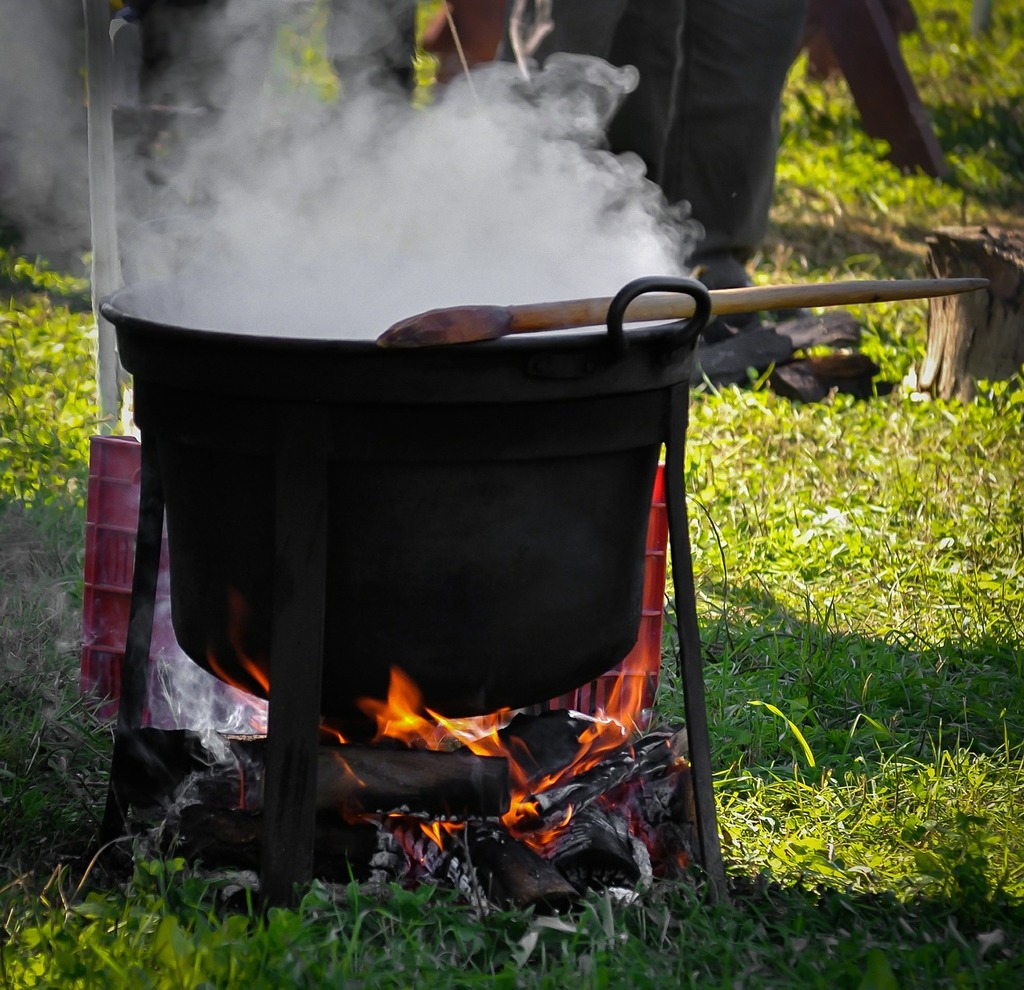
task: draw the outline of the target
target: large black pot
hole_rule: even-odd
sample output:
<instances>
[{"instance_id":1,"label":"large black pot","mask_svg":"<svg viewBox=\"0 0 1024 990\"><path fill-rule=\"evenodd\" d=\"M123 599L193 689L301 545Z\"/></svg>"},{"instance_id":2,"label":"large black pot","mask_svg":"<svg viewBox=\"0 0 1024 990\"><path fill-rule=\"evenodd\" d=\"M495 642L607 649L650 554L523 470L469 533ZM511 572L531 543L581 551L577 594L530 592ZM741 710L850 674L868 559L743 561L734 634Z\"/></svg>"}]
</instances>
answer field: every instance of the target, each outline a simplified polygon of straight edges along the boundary
<instances>
[{"instance_id":1,"label":"large black pot","mask_svg":"<svg viewBox=\"0 0 1024 990\"><path fill-rule=\"evenodd\" d=\"M101 308L115 326L121 360L134 377L135 417L146 445L155 445L166 503L173 623L180 645L200 665L258 692L269 669L277 526L291 499L273 475L295 439L327 463L327 555L322 714L348 725L359 722L356 698L385 696L392 664L418 684L427 707L455 717L542 702L603 673L624 657L636 640L640 618L645 538L654 471L667 430L667 390L690 380L694 344L711 306L700 283L677 279L644 279L626 286L609 311L609 329L539 334L487 343L407 350L380 349L369 339L305 339L300 325L252 334L205 328L202 313L188 313L193 291L187 283L142 283L117 292ZM631 297L652 290L678 291L696 298L698 314L690 321L622 333L622 313ZM168 320L168 301L180 308Z\"/></svg>"}]
</instances>

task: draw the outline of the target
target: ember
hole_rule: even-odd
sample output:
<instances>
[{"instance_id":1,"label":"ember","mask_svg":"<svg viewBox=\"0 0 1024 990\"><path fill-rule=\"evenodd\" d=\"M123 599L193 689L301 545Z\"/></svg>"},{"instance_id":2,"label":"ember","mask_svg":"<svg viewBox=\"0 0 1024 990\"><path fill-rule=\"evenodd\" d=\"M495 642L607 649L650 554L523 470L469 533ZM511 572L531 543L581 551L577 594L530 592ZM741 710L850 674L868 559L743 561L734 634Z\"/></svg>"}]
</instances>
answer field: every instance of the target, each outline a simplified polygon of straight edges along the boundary
<instances>
[{"instance_id":1,"label":"ember","mask_svg":"<svg viewBox=\"0 0 1024 990\"><path fill-rule=\"evenodd\" d=\"M425 775L395 773L403 767L429 768L430 751L361 746L324 746L319 764L314 872L327 880L345 881L351 876L380 883L443 884L473 895L474 902L521 907L532 904L558 910L589 889L635 889L657 876L680 875L692 859L688 765L678 753L679 737L659 731L617 748L589 770L559 785L515 797L499 788L515 765L494 757L479 758L464 749L436 753L439 763L453 761L452 771ZM229 762L217 764L194 733L162 734L163 774L153 777L153 756L140 729L139 759L145 762L144 774L127 774L151 782L147 791L134 791L135 803L158 811L161 829L176 832L185 855L210 867L258 868L263 833L261 740L241 737L228 740ZM527 733L531 722L554 720L569 731L577 731L578 713L553 713L548 716L519 716ZM512 807L529 809L507 825ZM459 779L473 781L460 795L454 784ZM367 778L353 776L353 763Z\"/></svg>"},{"instance_id":2,"label":"ember","mask_svg":"<svg viewBox=\"0 0 1024 990\"><path fill-rule=\"evenodd\" d=\"M363 699L359 705L376 717L380 733L373 743L322 745L318 758L315 872L325 879L410 883L443 883L461 891L476 903L561 910L588 889L636 889L658 876L680 876L692 860L693 810L684 734L658 730L635 739L627 728L638 713L625 692L613 692L618 709L591 716L564 710L534 715L505 711L483 718L448 720L421 708L414 683L394 668L387 700ZM211 867L252 868L258 862L263 838L264 738L248 736L218 737L214 747L192 732L165 733L142 729L122 774L141 783L133 793L134 804L160 809L161 827L174 823L185 853Z\"/></svg>"}]
</instances>

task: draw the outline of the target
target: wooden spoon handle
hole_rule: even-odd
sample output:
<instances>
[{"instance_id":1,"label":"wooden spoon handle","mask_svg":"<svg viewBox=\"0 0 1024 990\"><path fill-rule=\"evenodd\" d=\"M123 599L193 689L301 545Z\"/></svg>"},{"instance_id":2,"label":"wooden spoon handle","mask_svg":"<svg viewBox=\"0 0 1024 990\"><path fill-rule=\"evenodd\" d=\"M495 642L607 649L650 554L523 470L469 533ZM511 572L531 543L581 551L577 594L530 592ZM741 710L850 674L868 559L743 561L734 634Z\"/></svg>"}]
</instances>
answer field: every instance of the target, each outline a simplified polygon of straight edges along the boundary
<instances>
[{"instance_id":1,"label":"wooden spoon handle","mask_svg":"<svg viewBox=\"0 0 1024 990\"><path fill-rule=\"evenodd\" d=\"M977 278L893 280L862 280L827 283L755 286L710 291L713 315L748 313L766 310L807 308L872 303L934 297L960 293L986 287L988 280ZM597 325L604 323L610 301L608 297L506 307L512 317L507 333L519 333ZM691 297L679 294L644 295L633 302L626 311L627 322L638 322L687 318L694 313L694 303Z\"/></svg>"},{"instance_id":2,"label":"wooden spoon handle","mask_svg":"<svg viewBox=\"0 0 1024 990\"><path fill-rule=\"evenodd\" d=\"M404 319L384 332L376 342L383 347L422 347L498 339L507 335L604 325L612 298L603 297L511 306L468 306L435 310ZM863 280L806 284L757 286L710 291L713 315L756 312L764 310L832 306L915 299L957 294L987 287L989 281L980 277L909 280ZM629 305L625 315L628 322L676 320L690 317L694 311L694 299L686 294L668 293L640 296Z\"/></svg>"}]
</instances>

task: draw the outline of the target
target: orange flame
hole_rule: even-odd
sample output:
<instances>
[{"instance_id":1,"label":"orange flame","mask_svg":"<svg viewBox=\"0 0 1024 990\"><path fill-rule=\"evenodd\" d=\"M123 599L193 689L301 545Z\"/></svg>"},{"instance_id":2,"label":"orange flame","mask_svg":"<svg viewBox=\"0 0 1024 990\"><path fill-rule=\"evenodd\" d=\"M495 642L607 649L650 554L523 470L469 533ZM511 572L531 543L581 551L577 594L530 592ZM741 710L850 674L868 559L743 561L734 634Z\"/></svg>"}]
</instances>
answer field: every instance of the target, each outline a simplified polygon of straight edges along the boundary
<instances>
[{"instance_id":1,"label":"orange flame","mask_svg":"<svg viewBox=\"0 0 1024 990\"><path fill-rule=\"evenodd\" d=\"M235 588L228 588L228 639L235 652L240 669L250 678L250 683L245 683L230 673L220 662L215 654L212 646L207 649L207 661L210 671L218 678L231 686L248 693L254 693L254 687L258 688L265 696L269 696L270 685L265 662L259 662L248 656L244 647L244 632L249 620L250 610L242 595Z\"/></svg>"},{"instance_id":2,"label":"orange flame","mask_svg":"<svg viewBox=\"0 0 1024 990\"><path fill-rule=\"evenodd\" d=\"M348 741L340 730L328 722L321 720L320 729L322 736L327 736L334 743L345 745Z\"/></svg>"},{"instance_id":3,"label":"orange flame","mask_svg":"<svg viewBox=\"0 0 1024 990\"><path fill-rule=\"evenodd\" d=\"M510 722L515 712L505 709L486 716L459 719L449 718L424 707L421 693L413 681L398 667L392 666L388 692L385 700L365 698L357 702L360 709L376 721L377 731L374 741L390 739L434 750L449 749L461 744L477 755L505 758L509 763L511 791L510 805L501 820L510 833L536 850L543 851L572 819L573 809L568 806L559 822L545 824L536 795L563 784L599 763L606 754L623 746L638 726L643 698L643 678L624 665L622 676L616 679L605 702L580 735L578 752L567 765L556 772L531 779L527 768L533 763L525 744L518 739L503 740L498 732ZM423 829L436 840L441 833L431 833L430 828L445 827L447 823L433 823Z\"/></svg>"},{"instance_id":4,"label":"orange flame","mask_svg":"<svg viewBox=\"0 0 1024 990\"><path fill-rule=\"evenodd\" d=\"M464 828L464 823L433 821L431 822L420 822L420 827L425 835L429 838L443 851L446 845L445 838L455 834Z\"/></svg>"},{"instance_id":5,"label":"orange flame","mask_svg":"<svg viewBox=\"0 0 1024 990\"><path fill-rule=\"evenodd\" d=\"M521 739L503 740L499 734L516 713L506 708L477 718L449 718L425 708L419 687L398 667L392 665L386 699L362 698L355 702L362 712L375 720L377 731L373 741L396 740L410 746L442 751L463 745L476 755L505 758L510 768L510 805L501 820L511 834L541 853L572 819L573 809L569 805L560 821L545 823L536 795L561 785L595 766L609 753L623 746L640 727L646 671L644 658L635 651L622 664L621 674L613 681L603 704L597 703L595 716L582 716L589 721L579 737L579 747L573 759L557 771L531 780L528 769L534 762ZM248 656L243 649L243 633L250 613L242 596L232 588L229 593L229 641L234 649L240 669L252 683L247 684L229 673L210 649L207 659L209 668L219 679L246 692L256 686L269 696L270 686L265 664ZM460 827L450 823L421 823L424 832L443 849L443 837ZM347 742L340 732L326 724L321 727L343 743Z\"/></svg>"},{"instance_id":6,"label":"orange flame","mask_svg":"<svg viewBox=\"0 0 1024 990\"><path fill-rule=\"evenodd\" d=\"M359 698L356 703L364 714L375 719L378 732L372 741L376 742L386 739L400 741L412 746L419 745L429 749L443 749L444 733L437 724L423 716L422 695L415 683L397 666L392 666L387 697L384 701L371 698Z\"/></svg>"}]
</instances>

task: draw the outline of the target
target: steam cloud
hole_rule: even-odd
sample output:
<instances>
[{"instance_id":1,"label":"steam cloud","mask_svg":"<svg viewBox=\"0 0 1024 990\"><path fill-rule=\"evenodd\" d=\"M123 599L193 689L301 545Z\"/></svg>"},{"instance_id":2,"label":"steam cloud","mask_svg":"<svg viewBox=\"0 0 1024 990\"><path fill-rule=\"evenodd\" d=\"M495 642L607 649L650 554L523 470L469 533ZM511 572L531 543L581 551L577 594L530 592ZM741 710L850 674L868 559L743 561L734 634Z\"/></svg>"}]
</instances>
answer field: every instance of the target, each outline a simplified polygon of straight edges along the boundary
<instances>
[{"instance_id":1,"label":"steam cloud","mask_svg":"<svg viewBox=\"0 0 1024 990\"><path fill-rule=\"evenodd\" d=\"M311 336L372 336L399 319L430 308L469 304L506 304L613 294L627 280L643 274L681 274L698 228L674 215L636 157L602 151L604 126L622 96L636 85L636 71L584 56L555 56L528 83L511 64L492 63L449 85L426 107L413 107L402 94L353 87L337 104L325 104L266 82L254 93L234 95L207 134L190 142L150 214L158 219L132 231L126 277L190 270L207 278L210 290L176 300L163 296L156 317L201 327Z\"/></svg>"},{"instance_id":2,"label":"steam cloud","mask_svg":"<svg viewBox=\"0 0 1024 990\"><path fill-rule=\"evenodd\" d=\"M139 314L192 326L308 336L374 336L396 320L436 307L472 304L511 304L613 294L626 281L644 274L682 274L700 228L669 209L637 157L613 155L602 148L604 126L621 98L636 84L635 71L580 56L553 57L528 83L513 65L495 63L449 85L425 108L391 92L354 89L329 105L252 74L252 35L264 32L268 6L264 1L228 4L232 19L207 25L206 50L219 52L234 39L239 45L214 89L225 97L213 127L179 145L180 155L155 187L145 181L154 164L119 146L123 270L130 281L185 274L206 292L149 291L138 294L153 310ZM0 0L0 82L6 97L0 112L0 208L45 246L59 232L88 232L84 107L81 101L80 5L62 0ZM200 721L237 729L252 719L247 701L214 714L194 709L201 687L180 684L164 693L178 721L185 698ZM184 664L180 652L163 658L157 680L176 680Z\"/></svg>"},{"instance_id":3,"label":"steam cloud","mask_svg":"<svg viewBox=\"0 0 1024 990\"><path fill-rule=\"evenodd\" d=\"M21 231L25 253L43 253L53 260L81 266L81 253L87 248L89 228L85 114L80 66L83 60L75 42L81 30L81 6L65 0L0 0L0 219L12 223Z\"/></svg>"}]
</instances>

